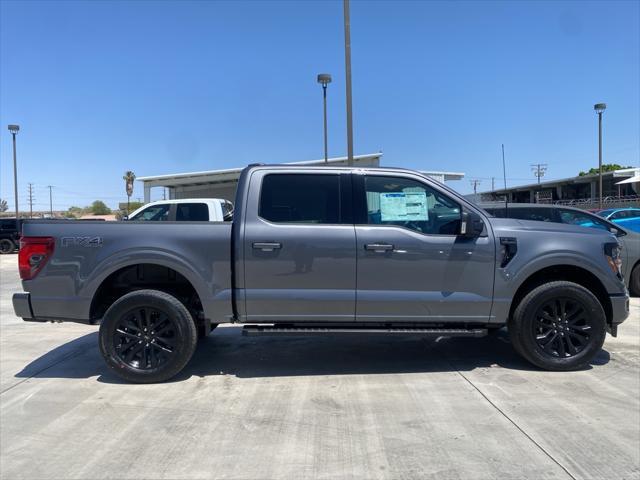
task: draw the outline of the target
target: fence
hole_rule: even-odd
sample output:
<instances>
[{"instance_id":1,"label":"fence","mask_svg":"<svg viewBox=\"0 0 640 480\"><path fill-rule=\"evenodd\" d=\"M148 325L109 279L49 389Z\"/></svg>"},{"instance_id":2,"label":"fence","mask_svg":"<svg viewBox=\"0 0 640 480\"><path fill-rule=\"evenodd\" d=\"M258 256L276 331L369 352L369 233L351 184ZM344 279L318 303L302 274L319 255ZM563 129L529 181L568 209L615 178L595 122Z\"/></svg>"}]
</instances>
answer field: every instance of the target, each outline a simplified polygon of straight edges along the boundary
<instances>
[{"instance_id":1,"label":"fence","mask_svg":"<svg viewBox=\"0 0 640 480\"><path fill-rule=\"evenodd\" d=\"M613 208L636 207L640 207L640 196L636 195L631 195L627 196L608 196L603 198L602 207L608 209ZM570 206L583 209L599 209L599 200L596 198L586 198L584 199L561 200L555 201L544 201L540 199L539 203Z\"/></svg>"}]
</instances>

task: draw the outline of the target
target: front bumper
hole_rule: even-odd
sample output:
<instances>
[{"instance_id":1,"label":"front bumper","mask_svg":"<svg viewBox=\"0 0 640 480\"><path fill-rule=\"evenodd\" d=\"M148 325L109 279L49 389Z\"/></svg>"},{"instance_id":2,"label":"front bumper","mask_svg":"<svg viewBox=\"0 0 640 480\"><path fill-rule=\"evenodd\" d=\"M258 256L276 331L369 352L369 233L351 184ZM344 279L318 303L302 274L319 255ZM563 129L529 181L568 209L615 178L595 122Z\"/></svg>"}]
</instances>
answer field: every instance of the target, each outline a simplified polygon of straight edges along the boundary
<instances>
[{"instance_id":1,"label":"front bumper","mask_svg":"<svg viewBox=\"0 0 640 480\"><path fill-rule=\"evenodd\" d=\"M617 332L617 328L619 324L623 322L629 315L629 297L626 293L622 295L610 295L610 301L612 309L611 323L610 327L612 336L616 336Z\"/></svg>"}]
</instances>

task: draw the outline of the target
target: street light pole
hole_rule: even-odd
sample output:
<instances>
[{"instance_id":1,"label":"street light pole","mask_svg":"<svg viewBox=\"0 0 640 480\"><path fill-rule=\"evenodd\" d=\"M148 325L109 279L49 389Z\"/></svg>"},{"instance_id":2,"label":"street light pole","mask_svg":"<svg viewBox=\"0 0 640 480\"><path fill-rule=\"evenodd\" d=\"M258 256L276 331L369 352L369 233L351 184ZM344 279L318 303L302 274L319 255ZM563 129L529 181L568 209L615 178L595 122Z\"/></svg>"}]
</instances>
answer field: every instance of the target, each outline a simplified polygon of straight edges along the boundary
<instances>
[{"instance_id":1,"label":"street light pole","mask_svg":"<svg viewBox=\"0 0 640 480\"><path fill-rule=\"evenodd\" d=\"M353 137L352 114L352 93L351 70L351 53L350 30L350 21L349 0L343 0L344 20L345 44L345 62L346 84L346 102L347 124L347 140L348 166L354 166L353 151Z\"/></svg>"},{"instance_id":2,"label":"street light pole","mask_svg":"<svg viewBox=\"0 0 640 480\"><path fill-rule=\"evenodd\" d=\"M14 186L15 202L16 222L19 218L18 195L17 169L16 144L16 135L20 129L19 125L8 125L8 129L12 135L13 139L13 155L14 177Z\"/></svg>"},{"instance_id":3,"label":"street light pole","mask_svg":"<svg viewBox=\"0 0 640 480\"><path fill-rule=\"evenodd\" d=\"M599 208L602 209L603 207L603 193L602 160L602 115L606 107L606 103L599 103L594 105L594 109L598 115L599 139Z\"/></svg>"},{"instance_id":4,"label":"street light pole","mask_svg":"<svg viewBox=\"0 0 640 480\"><path fill-rule=\"evenodd\" d=\"M332 80L330 74L318 74L317 79L318 83L322 84L323 92L323 103L324 125L324 154L325 164L328 164L328 145L327 122L327 86Z\"/></svg>"}]
</instances>

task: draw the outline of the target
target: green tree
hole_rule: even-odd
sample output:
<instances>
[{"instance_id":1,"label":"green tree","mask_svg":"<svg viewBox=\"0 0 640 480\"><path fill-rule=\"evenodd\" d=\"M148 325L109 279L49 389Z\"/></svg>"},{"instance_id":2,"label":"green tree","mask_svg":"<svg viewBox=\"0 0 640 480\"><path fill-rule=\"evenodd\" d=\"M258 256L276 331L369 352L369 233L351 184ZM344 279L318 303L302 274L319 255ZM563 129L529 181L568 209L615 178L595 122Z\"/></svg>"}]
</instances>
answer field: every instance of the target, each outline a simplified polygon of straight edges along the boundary
<instances>
[{"instance_id":1,"label":"green tree","mask_svg":"<svg viewBox=\"0 0 640 480\"><path fill-rule=\"evenodd\" d=\"M624 167L618 164L602 164L602 171L605 172L613 171L628 168L633 168L631 167ZM596 175L600 172L598 167L590 168L587 172L583 171L579 171L579 176Z\"/></svg>"},{"instance_id":2,"label":"green tree","mask_svg":"<svg viewBox=\"0 0 640 480\"><path fill-rule=\"evenodd\" d=\"M106 215L111 214L111 210L105 203L100 200L95 200L89 208L90 212L94 215Z\"/></svg>"},{"instance_id":3,"label":"green tree","mask_svg":"<svg viewBox=\"0 0 640 480\"><path fill-rule=\"evenodd\" d=\"M78 218L82 216L86 211L87 210L80 207L75 206L71 206L65 214L66 219L67 218Z\"/></svg>"}]
</instances>

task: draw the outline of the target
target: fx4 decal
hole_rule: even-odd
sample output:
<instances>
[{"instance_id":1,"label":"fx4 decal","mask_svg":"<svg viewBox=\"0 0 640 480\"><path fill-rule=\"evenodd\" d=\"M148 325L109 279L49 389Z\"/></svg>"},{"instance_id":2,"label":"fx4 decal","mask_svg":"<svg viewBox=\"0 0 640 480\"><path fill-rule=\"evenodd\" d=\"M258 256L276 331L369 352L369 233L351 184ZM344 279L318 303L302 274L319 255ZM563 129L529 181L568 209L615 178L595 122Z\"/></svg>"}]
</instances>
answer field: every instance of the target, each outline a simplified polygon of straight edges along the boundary
<instances>
[{"instance_id":1,"label":"fx4 decal","mask_svg":"<svg viewBox=\"0 0 640 480\"><path fill-rule=\"evenodd\" d=\"M101 247L103 243L103 238L99 236L82 236L78 237L61 237L61 243L62 247L78 246L79 247Z\"/></svg>"}]
</instances>

